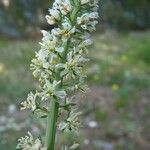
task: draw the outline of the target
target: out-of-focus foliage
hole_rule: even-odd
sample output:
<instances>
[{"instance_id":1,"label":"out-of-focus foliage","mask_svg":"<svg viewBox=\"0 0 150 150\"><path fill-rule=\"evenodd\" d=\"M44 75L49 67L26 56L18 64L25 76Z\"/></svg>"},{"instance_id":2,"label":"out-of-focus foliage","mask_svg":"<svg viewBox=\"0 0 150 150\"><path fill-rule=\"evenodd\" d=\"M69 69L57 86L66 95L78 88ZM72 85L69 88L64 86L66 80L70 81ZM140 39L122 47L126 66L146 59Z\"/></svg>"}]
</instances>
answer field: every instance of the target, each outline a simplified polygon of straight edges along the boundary
<instances>
[{"instance_id":1,"label":"out-of-focus foliage","mask_svg":"<svg viewBox=\"0 0 150 150\"><path fill-rule=\"evenodd\" d=\"M47 11L48 6L49 8L50 3L49 1L33 0L3 0L1 1L0 2L0 32L5 35L8 35L12 37L17 37L22 36L23 32L24 33L36 32L35 31L39 25L40 26L43 21L44 17L43 15L45 11Z\"/></svg>"},{"instance_id":2,"label":"out-of-focus foliage","mask_svg":"<svg viewBox=\"0 0 150 150\"><path fill-rule=\"evenodd\" d=\"M23 35L30 35L34 33L38 30L37 28L42 26L46 23L45 20L44 15L47 11L47 8L50 6L49 1L35 0L1 0L0 3L0 33L13 37L18 37ZM150 13L149 9L150 5L150 1L148 0L107 0L103 1L100 1L100 12L101 20L104 20L103 21L103 26L107 28L115 28L120 30L129 29L146 29L150 27ZM102 21L101 22L101 28L102 26ZM51 3L53 2L52 0Z\"/></svg>"},{"instance_id":3,"label":"out-of-focus foliage","mask_svg":"<svg viewBox=\"0 0 150 150\"><path fill-rule=\"evenodd\" d=\"M106 24L110 27L114 27L118 29L146 29L150 27L150 13L149 9L150 5L150 1L148 0L106 0L102 2L102 18Z\"/></svg>"}]
</instances>

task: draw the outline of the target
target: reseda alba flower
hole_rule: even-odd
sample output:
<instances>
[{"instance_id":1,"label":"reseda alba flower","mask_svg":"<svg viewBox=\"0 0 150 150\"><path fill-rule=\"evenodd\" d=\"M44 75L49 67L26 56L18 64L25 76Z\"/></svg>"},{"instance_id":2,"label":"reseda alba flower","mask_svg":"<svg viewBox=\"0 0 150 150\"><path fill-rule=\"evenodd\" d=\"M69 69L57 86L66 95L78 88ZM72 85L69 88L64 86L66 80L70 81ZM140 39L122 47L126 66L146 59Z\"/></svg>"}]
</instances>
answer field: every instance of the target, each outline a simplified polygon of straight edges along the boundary
<instances>
[{"instance_id":1,"label":"reseda alba flower","mask_svg":"<svg viewBox=\"0 0 150 150\"><path fill-rule=\"evenodd\" d=\"M31 133L29 132L28 131L28 135L24 137L22 137L18 140L19 142L18 146L17 144L17 149L26 150L47 150L45 147L44 148L40 140L38 139L34 140L34 139Z\"/></svg>"},{"instance_id":2,"label":"reseda alba flower","mask_svg":"<svg viewBox=\"0 0 150 150\"><path fill-rule=\"evenodd\" d=\"M52 34L51 34L48 32L44 30L41 31L41 32L43 35L42 42L40 42L41 48L42 49L48 50L52 50L55 49L55 48L57 44L57 37Z\"/></svg>"},{"instance_id":3,"label":"reseda alba flower","mask_svg":"<svg viewBox=\"0 0 150 150\"><path fill-rule=\"evenodd\" d=\"M67 146L64 146L60 149L63 150L76 150L74 149L78 148L79 144L74 144L68 148Z\"/></svg>"},{"instance_id":4,"label":"reseda alba flower","mask_svg":"<svg viewBox=\"0 0 150 150\"><path fill-rule=\"evenodd\" d=\"M75 109L71 110L71 112L69 113L69 117L63 122L60 123L58 127L60 131L61 129L63 131L74 130L74 131L78 130L78 129L81 125L80 120L79 122L78 116L82 115L81 114L81 112L77 112L76 114L76 109Z\"/></svg>"},{"instance_id":5,"label":"reseda alba flower","mask_svg":"<svg viewBox=\"0 0 150 150\"><path fill-rule=\"evenodd\" d=\"M51 25L52 25L59 21L60 19L60 12L56 9L49 9L49 11L50 15L46 15L47 22Z\"/></svg>"},{"instance_id":6,"label":"reseda alba flower","mask_svg":"<svg viewBox=\"0 0 150 150\"><path fill-rule=\"evenodd\" d=\"M59 10L61 10L59 11L63 14L61 15L67 15L70 11L71 13L72 7L72 6L70 2L70 0L57 0L54 2L54 6L53 4L54 8L55 8Z\"/></svg>"},{"instance_id":7,"label":"reseda alba flower","mask_svg":"<svg viewBox=\"0 0 150 150\"><path fill-rule=\"evenodd\" d=\"M64 20L64 22L62 24L62 28L54 28L52 31L52 35L53 33L56 37L57 36L61 37L64 42L69 38L70 38L71 34L75 33L76 30L74 26L73 28L72 25L66 20L68 19Z\"/></svg>"},{"instance_id":8,"label":"reseda alba flower","mask_svg":"<svg viewBox=\"0 0 150 150\"><path fill-rule=\"evenodd\" d=\"M97 12L94 12L90 13L86 13L82 15L82 16L77 18L77 22L80 26L81 24L81 26L83 29L91 32L96 29L95 27L98 22L97 19L98 17L98 13Z\"/></svg>"},{"instance_id":9,"label":"reseda alba flower","mask_svg":"<svg viewBox=\"0 0 150 150\"><path fill-rule=\"evenodd\" d=\"M45 96L45 93L48 97L51 96L55 96L60 99L64 99L66 97L66 93L65 90L58 88L59 84L60 86L61 81L58 81L54 80L52 84L47 80L46 79L45 84L43 87L43 92Z\"/></svg>"},{"instance_id":10,"label":"reseda alba flower","mask_svg":"<svg viewBox=\"0 0 150 150\"><path fill-rule=\"evenodd\" d=\"M31 109L33 112L36 108L36 95L34 95L31 91L28 95L28 96L27 100L21 103L22 107L21 106L21 110L27 109Z\"/></svg>"}]
</instances>

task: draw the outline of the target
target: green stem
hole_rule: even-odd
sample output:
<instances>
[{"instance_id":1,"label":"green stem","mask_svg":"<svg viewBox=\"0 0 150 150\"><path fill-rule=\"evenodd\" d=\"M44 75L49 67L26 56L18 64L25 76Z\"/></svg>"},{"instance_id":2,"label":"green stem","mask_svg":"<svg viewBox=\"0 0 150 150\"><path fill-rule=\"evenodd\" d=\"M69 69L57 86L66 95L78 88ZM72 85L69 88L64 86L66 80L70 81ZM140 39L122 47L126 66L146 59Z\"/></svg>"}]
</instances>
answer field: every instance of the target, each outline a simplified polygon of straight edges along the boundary
<instances>
[{"instance_id":1,"label":"green stem","mask_svg":"<svg viewBox=\"0 0 150 150\"><path fill-rule=\"evenodd\" d=\"M49 109L48 120L47 124L46 137L46 144L45 142L47 149L48 150L54 150L55 143L56 127L57 120L58 116L59 103L58 103L56 98L53 97L53 99L51 101ZM74 26L76 20L79 9L80 9L79 2L78 0L74 0L75 7L71 15L71 19ZM70 39L69 39L64 46L65 50L65 58L66 58L68 50L68 46L70 43Z\"/></svg>"},{"instance_id":2,"label":"green stem","mask_svg":"<svg viewBox=\"0 0 150 150\"><path fill-rule=\"evenodd\" d=\"M51 101L49 109L48 120L47 124L46 137L46 144L47 150L54 150L55 141L56 129L56 125L58 114L59 104L54 97Z\"/></svg>"}]
</instances>

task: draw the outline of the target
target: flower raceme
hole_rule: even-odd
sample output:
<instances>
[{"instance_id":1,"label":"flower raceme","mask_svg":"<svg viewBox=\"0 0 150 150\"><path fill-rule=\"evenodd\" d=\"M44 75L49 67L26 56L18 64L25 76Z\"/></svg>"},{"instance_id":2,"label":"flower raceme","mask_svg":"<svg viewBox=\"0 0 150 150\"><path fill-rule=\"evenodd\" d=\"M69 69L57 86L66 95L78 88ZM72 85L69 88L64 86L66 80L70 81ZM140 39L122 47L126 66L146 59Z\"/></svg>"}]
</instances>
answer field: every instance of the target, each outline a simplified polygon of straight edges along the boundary
<instances>
[{"instance_id":1,"label":"flower raceme","mask_svg":"<svg viewBox=\"0 0 150 150\"><path fill-rule=\"evenodd\" d=\"M31 109L34 114L34 112L46 114L48 115L50 110L44 105L52 101L56 101L59 105L58 111L62 112L66 114L63 121L58 124L58 128L62 130L63 132L67 130L77 130L80 125L78 118L81 112L77 112L76 105L75 103L72 103L73 95L74 91L79 91L86 92L87 88L84 81L86 76L85 70L86 64L88 60L87 56L88 48L92 43L90 39L90 32L94 31L97 23L98 15L98 0L55 0L53 7L49 11L49 15L46 15L46 19L49 25L55 25L55 28L50 31L50 32L43 30L41 32L43 36L42 40L39 44L41 45L41 49L37 52L34 59L32 60L31 69L33 71L33 75L39 82L39 88L33 95L32 91L28 96L27 100L21 103L22 107L21 109ZM33 150L33 147L37 142L40 150L48 149L49 150L48 146L42 147L42 143L38 139L34 141L31 133L27 133L29 134L24 138L19 139L20 144L16 147L25 150ZM70 150L76 149L77 145L71 147L71 148L64 147L65 150Z\"/></svg>"}]
</instances>

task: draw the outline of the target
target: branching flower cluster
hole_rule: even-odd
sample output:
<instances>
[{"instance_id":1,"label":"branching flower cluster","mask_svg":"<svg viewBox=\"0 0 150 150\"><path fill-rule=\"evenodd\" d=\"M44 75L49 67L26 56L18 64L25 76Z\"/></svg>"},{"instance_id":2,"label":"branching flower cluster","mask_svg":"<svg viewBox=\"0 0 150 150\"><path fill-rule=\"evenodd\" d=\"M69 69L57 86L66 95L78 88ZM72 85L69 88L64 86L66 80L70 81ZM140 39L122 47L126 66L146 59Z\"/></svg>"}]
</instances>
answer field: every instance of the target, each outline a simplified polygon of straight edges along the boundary
<instances>
[{"instance_id":1,"label":"branching flower cluster","mask_svg":"<svg viewBox=\"0 0 150 150\"><path fill-rule=\"evenodd\" d=\"M17 149L28 150L45 150L47 149L43 147L41 142L40 139L36 139L35 141L31 133L29 132L28 131L28 135L19 139L19 144L17 145Z\"/></svg>"},{"instance_id":2,"label":"branching flower cluster","mask_svg":"<svg viewBox=\"0 0 150 150\"><path fill-rule=\"evenodd\" d=\"M44 30L40 31L43 35L42 41L40 42L41 48L36 54L35 58L32 60L31 69L33 71L33 75L39 82L39 89L34 93L31 92L28 96L27 100L21 103L22 105L22 109L30 109L34 113L39 113L40 117L48 116L50 110L48 109L47 105L51 100L55 100L59 105L59 111L66 114L64 121L58 122L58 128L63 131L70 130L76 130L80 127L80 123L78 119L80 112L77 112L76 105L73 101L73 93L77 91L86 92L87 88L84 81L86 76L85 66L88 60L87 56L88 48L92 43L89 33L95 30L95 27L98 22L97 20L98 16L97 10L98 8L98 0L55 0L52 9L49 9L49 15L46 15L47 22L51 25L55 25L55 28L49 32ZM29 137L23 138L19 141L21 143L25 142L25 144L19 144L18 148L24 148L30 144L37 143L40 145L37 140L33 142L32 135L29 134ZM25 150L32 150L30 147ZM42 148L39 150L45 150ZM65 150L68 148L66 146Z\"/></svg>"}]
</instances>

